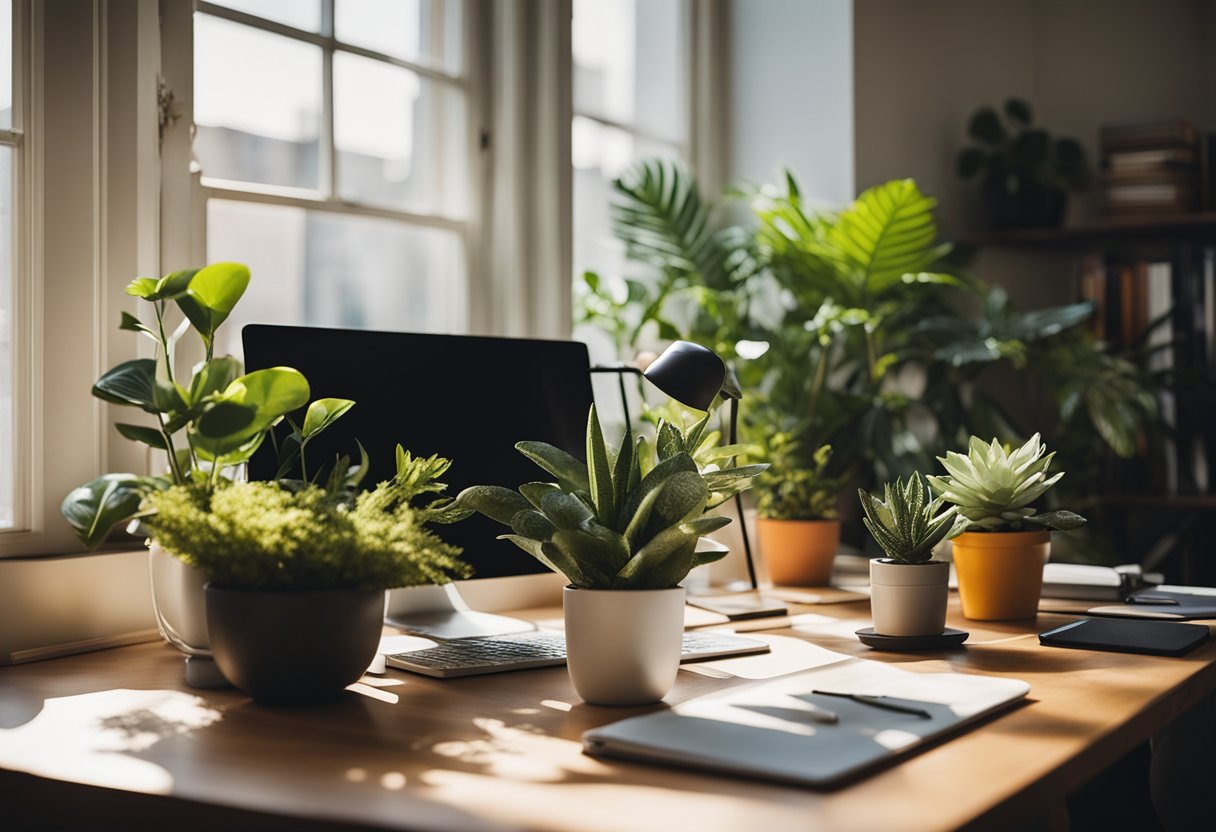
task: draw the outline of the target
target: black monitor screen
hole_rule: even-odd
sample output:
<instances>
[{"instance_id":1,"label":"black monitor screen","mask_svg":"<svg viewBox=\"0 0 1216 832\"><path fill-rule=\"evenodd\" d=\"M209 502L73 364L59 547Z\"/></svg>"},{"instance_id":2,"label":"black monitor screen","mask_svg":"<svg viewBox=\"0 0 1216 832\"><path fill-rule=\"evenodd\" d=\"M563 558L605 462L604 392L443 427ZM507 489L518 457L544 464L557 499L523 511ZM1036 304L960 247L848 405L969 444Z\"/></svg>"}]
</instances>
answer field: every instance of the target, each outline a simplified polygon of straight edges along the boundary
<instances>
[{"instance_id":1,"label":"black monitor screen","mask_svg":"<svg viewBox=\"0 0 1216 832\"><path fill-rule=\"evenodd\" d=\"M583 460L585 427L592 396L587 348L578 342L379 332L256 324L246 326L242 331L247 370L286 365L298 369L309 380L312 399L335 397L355 400L355 407L307 446L307 465L332 465L338 454L357 458L356 438L364 445L372 461L365 487L393 477L395 470L395 446L399 443L415 455L439 454L454 461L445 479L450 496L475 483L513 487L548 476L514 449L515 442L526 439L550 442ZM517 575L546 571L534 558L495 536L509 530L477 514L464 522L436 529L444 539L461 547L477 578ZM276 474L275 456L268 441L250 463L251 479L271 479ZM292 416L300 424L302 411Z\"/></svg>"}]
</instances>

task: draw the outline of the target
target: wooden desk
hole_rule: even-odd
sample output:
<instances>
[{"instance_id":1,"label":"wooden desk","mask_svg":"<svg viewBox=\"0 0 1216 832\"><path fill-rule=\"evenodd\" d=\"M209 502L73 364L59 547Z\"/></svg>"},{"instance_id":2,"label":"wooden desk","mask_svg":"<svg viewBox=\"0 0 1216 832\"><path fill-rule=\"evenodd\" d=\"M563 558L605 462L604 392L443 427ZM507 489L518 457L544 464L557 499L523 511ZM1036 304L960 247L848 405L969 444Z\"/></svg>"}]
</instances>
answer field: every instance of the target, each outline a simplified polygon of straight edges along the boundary
<instances>
[{"instance_id":1,"label":"wooden desk","mask_svg":"<svg viewBox=\"0 0 1216 832\"><path fill-rule=\"evenodd\" d=\"M329 706L303 709L264 709L235 691L201 692L184 688L180 656L163 644L147 644L0 670L0 737L0 766L44 775L0 771L1 816L8 822L17 806L62 819L109 819L130 829L136 817L184 828L327 828L334 822L347 828L659 830L818 829L868 830L1013 827L1046 810L1216 688L1216 642L1180 659L1040 648L1033 634L1071 619L1043 614L1033 623L983 624L961 620L954 598L950 624L972 632L967 649L926 655L882 654L861 646L850 633L869 623L866 604L803 607L792 628L760 634L773 642L774 656L682 669L668 702L677 702L748 680L732 674L796 670L807 643L920 671L972 672L1020 678L1032 685L1027 704L839 792L822 793L648 766L598 760L581 754L582 731L644 710L599 708L579 704L563 668L443 681L390 671L384 680ZM102 780L124 789L68 785L72 780Z\"/></svg>"}]
</instances>

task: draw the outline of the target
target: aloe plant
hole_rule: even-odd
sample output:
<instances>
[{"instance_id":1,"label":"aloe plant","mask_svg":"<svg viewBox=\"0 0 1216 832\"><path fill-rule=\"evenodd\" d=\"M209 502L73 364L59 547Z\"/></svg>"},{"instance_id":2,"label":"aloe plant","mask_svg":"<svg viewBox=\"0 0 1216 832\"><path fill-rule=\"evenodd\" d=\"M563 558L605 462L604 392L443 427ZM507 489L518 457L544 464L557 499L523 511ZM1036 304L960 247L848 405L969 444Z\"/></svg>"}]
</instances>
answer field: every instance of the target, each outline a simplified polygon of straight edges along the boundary
<instances>
[{"instance_id":1,"label":"aloe plant","mask_svg":"<svg viewBox=\"0 0 1216 832\"><path fill-rule=\"evenodd\" d=\"M146 496L176 485L197 485L208 491L214 489L224 471L247 462L278 420L307 403L311 392L304 376L292 368L274 367L243 374L241 364L233 357L212 355L217 330L230 315L247 288L251 276L248 267L237 263L215 263L200 269L179 270L159 278L142 277L129 282L126 292L148 304L153 318L148 322L123 311L119 328L148 337L156 344L156 357L125 361L102 375L91 389L94 396L108 403L139 409L152 417L155 426L121 423L115 426L122 436L165 453L168 471L165 475L107 474L72 490L61 504L61 512L86 547L97 547L114 527L135 517ZM302 460L303 445L348 410L353 401L326 398L310 405L303 427L295 432L294 459ZM189 379L176 377L177 342L192 328L200 338L207 358L195 366ZM182 317L175 325L168 319L174 305ZM361 477L359 470L343 471L345 477Z\"/></svg>"},{"instance_id":2,"label":"aloe plant","mask_svg":"<svg viewBox=\"0 0 1216 832\"><path fill-rule=\"evenodd\" d=\"M1084 525L1086 519L1072 512L1060 510L1039 514L1030 505L1061 479L1065 472L1048 473L1055 452L1047 453L1037 432L1019 448L1010 452L994 438L989 445L975 436L971 436L967 456L952 451L939 460L950 474L946 477L928 476L929 483L944 499L958 507L959 513L970 521L969 531L1017 531L1046 528L1063 530L1074 529Z\"/></svg>"},{"instance_id":3,"label":"aloe plant","mask_svg":"<svg viewBox=\"0 0 1216 832\"><path fill-rule=\"evenodd\" d=\"M864 513L863 522L890 559L898 563L911 564L925 563L931 559L933 549L941 542L956 536L966 528L969 520L960 516L954 505L941 512L944 501L942 497L932 499L929 490L917 472L906 480L897 479L894 485L886 483L882 499L860 488L859 494Z\"/></svg>"},{"instance_id":4,"label":"aloe plant","mask_svg":"<svg viewBox=\"0 0 1216 832\"><path fill-rule=\"evenodd\" d=\"M564 574L575 587L590 589L657 589L677 586L694 567L722 558L724 552L696 553L697 538L729 524L729 517L704 515L706 511L746 488L768 466L756 465L700 470L692 455L705 436L709 413L685 432L666 420L660 423L656 440L657 464L643 473L641 444L627 424L619 451L609 452L594 405L588 417L585 463L560 449L543 442L518 442L516 448L557 481L525 483L516 490L486 484L465 489L451 506L453 514L478 512L512 529L502 536L554 571Z\"/></svg>"}]
</instances>

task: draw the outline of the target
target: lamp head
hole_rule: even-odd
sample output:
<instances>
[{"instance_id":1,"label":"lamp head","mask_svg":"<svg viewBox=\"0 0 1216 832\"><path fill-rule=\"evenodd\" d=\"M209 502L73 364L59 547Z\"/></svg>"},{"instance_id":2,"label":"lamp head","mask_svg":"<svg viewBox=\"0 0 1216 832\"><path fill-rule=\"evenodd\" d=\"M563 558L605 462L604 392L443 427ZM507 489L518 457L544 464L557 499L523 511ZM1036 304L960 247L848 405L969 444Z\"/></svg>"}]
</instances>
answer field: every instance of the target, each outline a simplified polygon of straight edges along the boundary
<instances>
[{"instance_id":1,"label":"lamp head","mask_svg":"<svg viewBox=\"0 0 1216 832\"><path fill-rule=\"evenodd\" d=\"M671 398L693 409L708 411L719 393L729 398L740 398L737 383L721 358L713 351L703 346L687 341L675 341L642 373L652 384Z\"/></svg>"}]
</instances>

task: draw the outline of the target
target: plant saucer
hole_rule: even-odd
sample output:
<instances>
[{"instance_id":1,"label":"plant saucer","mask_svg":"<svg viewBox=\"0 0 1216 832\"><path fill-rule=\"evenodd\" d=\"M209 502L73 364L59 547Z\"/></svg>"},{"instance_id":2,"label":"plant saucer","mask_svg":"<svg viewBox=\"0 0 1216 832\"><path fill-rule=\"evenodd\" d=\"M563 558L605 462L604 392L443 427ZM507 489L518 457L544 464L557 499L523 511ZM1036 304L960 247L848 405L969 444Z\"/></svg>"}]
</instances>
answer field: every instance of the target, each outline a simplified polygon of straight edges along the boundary
<instances>
[{"instance_id":1,"label":"plant saucer","mask_svg":"<svg viewBox=\"0 0 1216 832\"><path fill-rule=\"evenodd\" d=\"M871 648L890 651L915 651L948 649L962 645L969 636L968 632L947 627L940 635L901 637L882 635L875 632L872 626L856 631L859 640Z\"/></svg>"}]
</instances>

